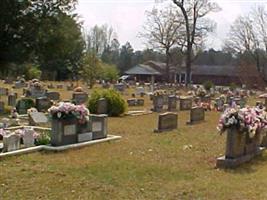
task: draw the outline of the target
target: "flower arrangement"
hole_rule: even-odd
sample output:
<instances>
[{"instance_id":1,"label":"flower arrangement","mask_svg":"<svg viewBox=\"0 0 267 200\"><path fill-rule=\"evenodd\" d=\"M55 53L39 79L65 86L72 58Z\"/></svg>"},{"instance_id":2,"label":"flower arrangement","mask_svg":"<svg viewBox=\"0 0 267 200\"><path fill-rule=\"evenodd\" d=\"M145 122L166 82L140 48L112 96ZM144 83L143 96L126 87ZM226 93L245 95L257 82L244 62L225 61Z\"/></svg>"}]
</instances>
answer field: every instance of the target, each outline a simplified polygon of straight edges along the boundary
<instances>
[{"instance_id":1,"label":"flower arrangement","mask_svg":"<svg viewBox=\"0 0 267 200\"><path fill-rule=\"evenodd\" d=\"M86 105L75 105L71 103L67 102L61 102L56 106L52 106L48 111L54 119L64 119L75 118L79 120L77 121L81 124L86 123L84 122L89 121L89 110L84 106Z\"/></svg>"},{"instance_id":2,"label":"flower arrangement","mask_svg":"<svg viewBox=\"0 0 267 200\"><path fill-rule=\"evenodd\" d=\"M256 134L256 133L264 128L267 128L267 113L263 110L266 108L262 107L248 107L240 109L239 110L239 107L232 108L234 107L229 107L231 108L226 109L224 113L222 115L219 121L219 123L217 128L221 134L222 133L227 129L232 127L236 127L240 132L244 133L248 133L250 138L253 138Z\"/></svg>"}]
</instances>

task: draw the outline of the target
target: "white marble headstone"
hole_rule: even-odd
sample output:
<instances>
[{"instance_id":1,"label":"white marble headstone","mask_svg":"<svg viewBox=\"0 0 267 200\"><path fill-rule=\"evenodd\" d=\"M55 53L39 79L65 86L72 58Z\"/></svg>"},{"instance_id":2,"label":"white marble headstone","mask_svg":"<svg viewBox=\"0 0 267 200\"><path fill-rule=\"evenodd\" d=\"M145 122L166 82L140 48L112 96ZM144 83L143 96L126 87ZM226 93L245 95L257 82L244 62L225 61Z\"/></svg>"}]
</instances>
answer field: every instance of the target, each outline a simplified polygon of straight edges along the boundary
<instances>
[{"instance_id":1,"label":"white marble headstone","mask_svg":"<svg viewBox=\"0 0 267 200\"><path fill-rule=\"evenodd\" d=\"M3 140L4 152L8 152L18 150L20 147L20 139L19 135L13 133L8 135L7 135L3 137Z\"/></svg>"},{"instance_id":2,"label":"white marble headstone","mask_svg":"<svg viewBox=\"0 0 267 200\"><path fill-rule=\"evenodd\" d=\"M34 130L32 129L25 129L25 130L23 138L23 142L25 147L30 147L34 146Z\"/></svg>"}]
</instances>

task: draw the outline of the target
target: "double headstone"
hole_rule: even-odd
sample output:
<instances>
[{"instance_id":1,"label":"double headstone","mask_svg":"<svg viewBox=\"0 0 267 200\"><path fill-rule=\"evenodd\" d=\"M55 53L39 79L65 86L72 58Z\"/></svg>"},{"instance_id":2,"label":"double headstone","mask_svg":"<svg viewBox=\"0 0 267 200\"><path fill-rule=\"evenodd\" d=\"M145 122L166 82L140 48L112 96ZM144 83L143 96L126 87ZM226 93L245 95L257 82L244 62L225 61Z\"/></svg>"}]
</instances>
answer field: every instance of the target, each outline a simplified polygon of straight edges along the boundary
<instances>
[{"instance_id":1,"label":"double headstone","mask_svg":"<svg viewBox=\"0 0 267 200\"><path fill-rule=\"evenodd\" d=\"M159 132L170 131L174 129L177 129L178 125L178 117L177 113L168 112L166 113L160 114L158 120L158 128L153 132Z\"/></svg>"}]
</instances>

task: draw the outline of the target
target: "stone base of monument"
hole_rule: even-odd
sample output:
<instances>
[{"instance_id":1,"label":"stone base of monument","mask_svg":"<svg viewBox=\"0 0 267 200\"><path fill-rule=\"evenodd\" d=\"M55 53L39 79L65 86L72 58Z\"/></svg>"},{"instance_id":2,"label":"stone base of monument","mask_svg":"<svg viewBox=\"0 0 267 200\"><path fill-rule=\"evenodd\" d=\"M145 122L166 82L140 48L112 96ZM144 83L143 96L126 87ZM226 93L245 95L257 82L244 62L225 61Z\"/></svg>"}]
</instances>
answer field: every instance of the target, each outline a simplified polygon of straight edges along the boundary
<instances>
[{"instance_id":1,"label":"stone base of monument","mask_svg":"<svg viewBox=\"0 0 267 200\"><path fill-rule=\"evenodd\" d=\"M65 145L57 147L47 145L43 145L27 148L9 152L4 153L0 153L0 159L5 157L18 155L32 153L32 152L43 151L49 151L58 152L67 150L72 149L76 149L92 145L105 142L110 142L116 140L121 139L121 136L109 135L106 138L84 142L73 144ZM0 144L0 148L2 146L1 142Z\"/></svg>"},{"instance_id":2,"label":"stone base of monument","mask_svg":"<svg viewBox=\"0 0 267 200\"><path fill-rule=\"evenodd\" d=\"M186 124L189 125L193 125L201 123L206 122L205 120L200 120L202 121L187 121Z\"/></svg>"},{"instance_id":3,"label":"stone base of monument","mask_svg":"<svg viewBox=\"0 0 267 200\"><path fill-rule=\"evenodd\" d=\"M178 128L174 128L172 129L154 129L154 133L160 133L172 131Z\"/></svg>"},{"instance_id":4,"label":"stone base of monument","mask_svg":"<svg viewBox=\"0 0 267 200\"><path fill-rule=\"evenodd\" d=\"M259 147L257 151L255 153L249 154L236 158L227 158L224 156L217 158L216 167L217 168L235 168L239 166L244 163L251 161L254 157L262 154L263 150L265 150L265 148L263 147Z\"/></svg>"}]
</instances>

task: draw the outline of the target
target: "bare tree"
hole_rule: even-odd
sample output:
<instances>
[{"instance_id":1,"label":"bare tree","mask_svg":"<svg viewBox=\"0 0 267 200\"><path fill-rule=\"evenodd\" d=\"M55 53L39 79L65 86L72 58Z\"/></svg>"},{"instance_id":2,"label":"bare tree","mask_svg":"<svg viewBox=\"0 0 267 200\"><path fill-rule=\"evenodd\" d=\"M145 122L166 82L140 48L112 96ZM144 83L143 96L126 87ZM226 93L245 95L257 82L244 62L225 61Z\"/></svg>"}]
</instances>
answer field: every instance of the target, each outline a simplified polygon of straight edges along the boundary
<instances>
[{"instance_id":1,"label":"bare tree","mask_svg":"<svg viewBox=\"0 0 267 200\"><path fill-rule=\"evenodd\" d=\"M186 51L186 84L191 83L191 65L193 57L193 48L199 44L201 44L203 39L207 36L207 33L213 30L215 24L210 21L205 17L211 12L216 12L220 10L220 9L217 3L214 3L209 0L172 0L175 5L179 8L182 13L184 20L185 29L186 43L186 47L185 45Z\"/></svg>"},{"instance_id":2,"label":"bare tree","mask_svg":"<svg viewBox=\"0 0 267 200\"><path fill-rule=\"evenodd\" d=\"M256 33L253 28L253 23L252 19L248 16L240 16L234 21L233 25L231 25L228 39L225 42L225 49L233 53L234 53L254 52L258 47L259 49L259 42Z\"/></svg>"},{"instance_id":3,"label":"bare tree","mask_svg":"<svg viewBox=\"0 0 267 200\"><path fill-rule=\"evenodd\" d=\"M181 30L183 21L182 18L173 7L167 7L167 8L160 10L154 8L152 11L147 11L146 13L147 19L145 24L143 27L143 32L139 34L143 38L147 39L147 44L151 47L164 51L166 58L166 69L165 76L167 81L170 82L170 65L171 55L170 51L173 47L182 42L184 38Z\"/></svg>"},{"instance_id":4,"label":"bare tree","mask_svg":"<svg viewBox=\"0 0 267 200\"><path fill-rule=\"evenodd\" d=\"M265 9L265 6L261 5L259 5L251 10L251 14L254 26L254 29L261 47L265 48L266 53L267 51L267 13Z\"/></svg>"},{"instance_id":5,"label":"bare tree","mask_svg":"<svg viewBox=\"0 0 267 200\"><path fill-rule=\"evenodd\" d=\"M86 39L87 48L87 52L93 51L97 56L100 56L103 52L104 50L110 46L112 40L116 38L117 36L112 27L108 27L107 25L103 25L101 26L95 25L94 27L90 29L88 33L87 32L85 37Z\"/></svg>"}]
</instances>

